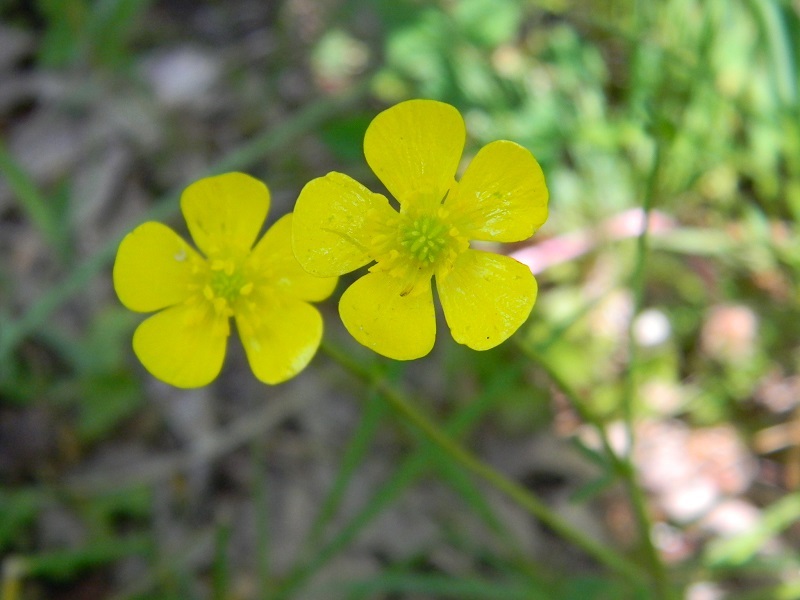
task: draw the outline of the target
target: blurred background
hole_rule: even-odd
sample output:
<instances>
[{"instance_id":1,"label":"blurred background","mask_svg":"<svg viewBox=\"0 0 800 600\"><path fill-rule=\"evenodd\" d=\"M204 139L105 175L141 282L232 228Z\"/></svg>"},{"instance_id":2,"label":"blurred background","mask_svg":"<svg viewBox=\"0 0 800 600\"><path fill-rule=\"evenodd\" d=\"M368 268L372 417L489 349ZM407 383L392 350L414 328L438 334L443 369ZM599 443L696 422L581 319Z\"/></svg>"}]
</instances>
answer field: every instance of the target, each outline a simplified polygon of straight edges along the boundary
<instances>
[{"instance_id":1,"label":"blurred background","mask_svg":"<svg viewBox=\"0 0 800 600\"><path fill-rule=\"evenodd\" d=\"M338 169L380 190L362 155L362 135L374 114L403 98L426 97L453 103L466 118L468 138L464 164L489 140L511 139L529 148L542 164L551 193L551 218L531 241L508 249L537 273L541 292L531 318L513 339L495 350L479 354L454 344L442 320L434 354L410 364L380 360L350 340L338 320L335 301L349 280L323 305L328 339L393 385L492 465L522 483L583 531L624 552L634 549L637 524L591 423L600 423L613 444L622 445L623 398L630 398L637 437L633 454L652 520L652 534L681 599L800 599L800 373L800 114L797 77L800 54L800 4L795 0L435 0L226 0L1 0L0 5L0 545L2 600L185 599L618 599L635 597L615 578L496 492L466 474L397 418L370 385L358 381L323 353L293 382L270 388L254 380L234 335L221 377L211 387L185 392L158 383L138 365L129 343L140 317L122 308L111 287L110 268L120 237L145 220L162 220L186 234L176 199L185 185L210 173L241 170L268 182L273 198L269 223L287 213L307 180Z\"/></svg>"}]
</instances>

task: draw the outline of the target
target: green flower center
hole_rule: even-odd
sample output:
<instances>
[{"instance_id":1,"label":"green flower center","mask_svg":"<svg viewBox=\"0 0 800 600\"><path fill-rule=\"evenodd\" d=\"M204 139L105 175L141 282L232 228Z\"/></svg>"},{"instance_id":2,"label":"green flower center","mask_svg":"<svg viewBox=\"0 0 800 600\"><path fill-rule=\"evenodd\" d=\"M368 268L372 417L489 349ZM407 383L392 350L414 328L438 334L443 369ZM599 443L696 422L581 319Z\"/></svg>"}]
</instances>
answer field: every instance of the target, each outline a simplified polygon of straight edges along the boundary
<instances>
[{"instance_id":1,"label":"green flower center","mask_svg":"<svg viewBox=\"0 0 800 600\"><path fill-rule=\"evenodd\" d=\"M244 275L238 270L229 275L224 271L212 271L209 284L215 296L223 298L230 302L236 299L240 294L241 290L246 284Z\"/></svg>"},{"instance_id":2,"label":"green flower center","mask_svg":"<svg viewBox=\"0 0 800 600\"><path fill-rule=\"evenodd\" d=\"M450 272L457 257L469 247L469 241L459 230L447 210L440 205L435 211L415 211L410 214L401 212L385 222L374 222L375 229L371 238L370 254L377 262L369 269L373 272L384 272L402 281L402 296L415 293L430 288L425 285L434 274L441 277L445 276Z\"/></svg>"},{"instance_id":3,"label":"green flower center","mask_svg":"<svg viewBox=\"0 0 800 600\"><path fill-rule=\"evenodd\" d=\"M203 290L203 295L213 303L217 312L232 315L232 305L242 296L247 296L253 289L253 284L246 275L241 265L231 259L225 260L209 260L209 269L207 282Z\"/></svg>"},{"instance_id":4,"label":"green flower center","mask_svg":"<svg viewBox=\"0 0 800 600\"><path fill-rule=\"evenodd\" d=\"M433 263L447 244L449 227L436 217L432 216L421 216L400 227L400 244L416 259L421 262Z\"/></svg>"}]
</instances>

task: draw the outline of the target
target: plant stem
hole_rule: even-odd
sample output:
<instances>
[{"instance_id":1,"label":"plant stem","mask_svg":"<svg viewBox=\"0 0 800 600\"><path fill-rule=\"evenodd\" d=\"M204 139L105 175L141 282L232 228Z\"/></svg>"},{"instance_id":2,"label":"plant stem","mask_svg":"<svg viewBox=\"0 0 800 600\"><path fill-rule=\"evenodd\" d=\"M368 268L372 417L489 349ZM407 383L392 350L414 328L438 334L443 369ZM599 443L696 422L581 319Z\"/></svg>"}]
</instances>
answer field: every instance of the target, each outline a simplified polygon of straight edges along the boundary
<instances>
[{"instance_id":1,"label":"plant stem","mask_svg":"<svg viewBox=\"0 0 800 600\"><path fill-rule=\"evenodd\" d=\"M626 440L625 449L619 471L623 479L639 530L640 538L639 544L648 566L658 598L662 600L669 600L674 597L666 569L652 538L652 524L648 511L645 494L638 482L633 457L635 443L634 402L636 391L636 383L635 379L638 357L633 328L635 317L641 312L644 302L645 266L648 249L648 241L649 219L654 200L657 181L661 163L662 147L660 139L656 135L653 162L647 181L642 204L642 216L643 222L640 235L637 239L636 258L630 286L634 297L632 311L627 333L628 359L621 401L621 406L625 428Z\"/></svg>"},{"instance_id":2,"label":"plant stem","mask_svg":"<svg viewBox=\"0 0 800 600\"><path fill-rule=\"evenodd\" d=\"M640 532L640 544L644 549L654 587L658 590L658 598L665 600L673 598L666 571L650 536L651 523L647 512L646 499L637 479L636 471L630 451L616 452L611 444L603 423L587 410L579 396L559 374L543 359L528 349L523 348L546 372L559 391L564 394L584 421L592 425L598 432L603 448L615 472L621 480L626 492ZM629 438L632 444L632 434L628 433Z\"/></svg>"},{"instance_id":3,"label":"plant stem","mask_svg":"<svg viewBox=\"0 0 800 600\"><path fill-rule=\"evenodd\" d=\"M400 415L414 426L431 442L436 445L461 466L479 476L510 498L549 528L600 563L622 576L637 588L641 588L643 580L638 566L608 546L588 536L565 521L525 487L507 477L457 443L412 404L405 396L367 368L328 342L323 342L321 349L329 356L352 374L375 387Z\"/></svg>"}]
</instances>

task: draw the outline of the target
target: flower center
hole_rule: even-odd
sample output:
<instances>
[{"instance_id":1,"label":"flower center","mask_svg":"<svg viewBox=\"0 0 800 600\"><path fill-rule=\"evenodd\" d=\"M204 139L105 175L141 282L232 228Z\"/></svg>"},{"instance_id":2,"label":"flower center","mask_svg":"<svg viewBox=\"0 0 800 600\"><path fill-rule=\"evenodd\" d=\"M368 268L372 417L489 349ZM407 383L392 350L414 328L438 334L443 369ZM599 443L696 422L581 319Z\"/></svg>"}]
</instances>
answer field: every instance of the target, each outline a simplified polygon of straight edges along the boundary
<instances>
[{"instance_id":1,"label":"flower center","mask_svg":"<svg viewBox=\"0 0 800 600\"><path fill-rule=\"evenodd\" d=\"M421 216L400 225L400 245L407 249L411 256L421 262L434 263L448 241L448 226L435 216Z\"/></svg>"},{"instance_id":2,"label":"flower center","mask_svg":"<svg viewBox=\"0 0 800 600\"><path fill-rule=\"evenodd\" d=\"M233 304L242 296L246 296L251 293L254 287L252 281L249 281L241 266L231 259L223 260L215 259L209 261L209 269L207 282L203 290L203 295L212 302L216 311L221 314L225 314L229 316L233 314Z\"/></svg>"},{"instance_id":3,"label":"flower center","mask_svg":"<svg viewBox=\"0 0 800 600\"><path fill-rule=\"evenodd\" d=\"M466 238L449 219L449 213L440 206L432 211L395 214L388 222L377 223L372 239L371 254L377 262L370 270L374 272L384 272L402 281L402 296L427 289L425 285L435 273L437 277L445 276L450 272L457 257L470 246Z\"/></svg>"},{"instance_id":4,"label":"flower center","mask_svg":"<svg viewBox=\"0 0 800 600\"><path fill-rule=\"evenodd\" d=\"M230 302L239 296L241 290L246 283L243 274L238 270L230 274L223 271L212 271L209 284L215 296L223 298Z\"/></svg>"}]
</instances>

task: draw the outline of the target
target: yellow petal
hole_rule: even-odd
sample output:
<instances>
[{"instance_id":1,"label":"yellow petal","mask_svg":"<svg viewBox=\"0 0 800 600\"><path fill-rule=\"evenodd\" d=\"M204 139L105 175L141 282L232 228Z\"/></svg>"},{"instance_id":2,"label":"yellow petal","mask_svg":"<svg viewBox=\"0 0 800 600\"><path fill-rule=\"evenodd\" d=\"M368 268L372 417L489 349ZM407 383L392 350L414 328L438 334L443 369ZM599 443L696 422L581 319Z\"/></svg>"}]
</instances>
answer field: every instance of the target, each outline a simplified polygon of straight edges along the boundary
<instances>
[{"instance_id":1,"label":"yellow petal","mask_svg":"<svg viewBox=\"0 0 800 600\"><path fill-rule=\"evenodd\" d=\"M146 222L136 228L123 239L118 249L113 269L113 284L121 302L129 309L140 312L152 312L181 302L191 294L189 287L192 281L191 266L193 262L202 260L196 252L170 228L158 222Z\"/></svg>"},{"instance_id":2,"label":"yellow petal","mask_svg":"<svg viewBox=\"0 0 800 600\"><path fill-rule=\"evenodd\" d=\"M269 208L270 196L268 189L263 183L245 174L233 172L202 179L188 186L181 196L181 208L192 237L198 248L208 256L215 256L225 252L243 256L251 248L264 222Z\"/></svg>"},{"instance_id":3,"label":"yellow petal","mask_svg":"<svg viewBox=\"0 0 800 600\"><path fill-rule=\"evenodd\" d=\"M471 162L458 185L456 196L446 199L445 206L463 234L472 239L506 242L522 241L530 237L546 220L548 213L548 192L542 171L537 161L529 151L518 144L508 141L497 141L484 146Z\"/></svg>"},{"instance_id":4,"label":"yellow petal","mask_svg":"<svg viewBox=\"0 0 800 600\"><path fill-rule=\"evenodd\" d=\"M220 371L225 353L228 327L226 317L217 317L204 306L190 306L182 304L164 310L148 318L136 329L133 339L133 349L145 368L155 377L176 387L192 388L206 385L215 379Z\"/></svg>"},{"instance_id":5,"label":"yellow petal","mask_svg":"<svg viewBox=\"0 0 800 600\"><path fill-rule=\"evenodd\" d=\"M278 220L265 234L253 250L248 262L255 273L255 279L267 285L284 291L289 295L300 300L311 301L321 301L331 295L337 283L337 277L317 277L310 274L301 267L292 250L292 214L290 213Z\"/></svg>"},{"instance_id":6,"label":"yellow petal","mask_svg":"<svg viewBox=\"0 0 800 600\"><path fill-rule=\"evenodd\" d=\"M447 322L456 341L476 350L485 350L497 346L513 334L527 320L537 295L537 283L529 268L521 263L505 256L468 249L456 260L453 270L443 278L437 280L437 288Z\"/></svg>"},{"instance_id":7,"label":"yellow petal","mask_svg":"<svg viewBox=\"0 0 800 600\"><path fill-rule=\"evenodd\" d=\"M364 151L368 164L394 197L404 206L441 201L454 180L465 142L465 126L460 113L451 105L431 100L410 100L396 105L378 114L370 124L365 134Z\"/></svg>"},{"instance_id":8,"label":"yellow petal","mask_svg":"<svg viewBox=\"0 0 800 600\"><path fill-rule=\"evenodd\" d=\"M403 281L384 273L369 273L356 281L342 295L339 306L340 315L346 328L357 341L378 353L397 360L411 360L427 355L434 346L436 327L430 282L425 283L424 291L403 295Z\"/></svg>"},{"instance_id":9,"label":"yellow petal","mask_svg":"<svg viewBox=\"0 0 800 600\"><path fill-rule=\"evenodd\" d=\"M312 180L303 188L295 205L292 229L293 251L301 266L311 274L322 277L338 276L356 269L372 261L369 248L374 236L374 224L380 225L392 219L397 213L392 209L384 196L373 193L356 181L344 174L332 172L323 177Z\"/></svg>"},{"instance_id":10,"label":"yellow petal","mask_svg":"<svg viewBox=\"0 0 800 600\"><path fill-rule=\"evenodd\" d=\"M261 314L236 314L237 326L250 366L258 379L269 384L276 384L288 380L304 369L317 351L323 333L323 321L318 311L308 303L292 300L264 308Z\"/></svg>"}]
</instances>

